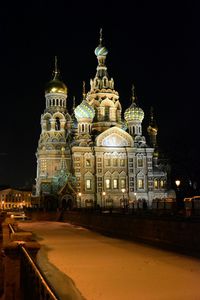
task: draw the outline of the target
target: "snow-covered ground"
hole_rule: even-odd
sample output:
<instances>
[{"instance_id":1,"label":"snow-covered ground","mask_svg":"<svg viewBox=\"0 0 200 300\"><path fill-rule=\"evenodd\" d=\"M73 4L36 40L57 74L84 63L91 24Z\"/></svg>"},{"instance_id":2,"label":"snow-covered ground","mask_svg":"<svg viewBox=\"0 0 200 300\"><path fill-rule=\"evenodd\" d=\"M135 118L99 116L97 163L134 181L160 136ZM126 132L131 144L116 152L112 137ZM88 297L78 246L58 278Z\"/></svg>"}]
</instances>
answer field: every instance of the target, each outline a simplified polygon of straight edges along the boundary
<instances>
[{"instance_id":1,"label":"snow-covered ground","mask_svg":"<svg viewBox=\"0 0 200 300\"><path fill-rule=\"evenodd\" d=\"M72 279L75 285L85 299L90 300L200 300L200 260L179 254L161 250L149 246L112 238L106 237L83 228L71 225L67 223L49 222L20 222L20 229L34 232L39 242L42 246L38 256L38 261L57 290L63 291L63 299L80 299L81 297L75 292L77 296L66 296L64 292L64 287L68 276ZM73 282L70 287L71 291L73 292ZM68 292L73 295L74 293Z\"/></svg>"}]
</instances>

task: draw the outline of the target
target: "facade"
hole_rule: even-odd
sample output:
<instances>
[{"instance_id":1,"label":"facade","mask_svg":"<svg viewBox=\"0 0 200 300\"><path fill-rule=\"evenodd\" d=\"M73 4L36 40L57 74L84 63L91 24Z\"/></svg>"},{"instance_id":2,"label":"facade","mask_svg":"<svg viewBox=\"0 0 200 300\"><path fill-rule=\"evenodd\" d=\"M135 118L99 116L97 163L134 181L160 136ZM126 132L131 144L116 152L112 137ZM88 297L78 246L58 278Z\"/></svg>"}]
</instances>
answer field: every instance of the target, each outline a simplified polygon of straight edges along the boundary
<instances>
[{"instance_id":1,"label":"facade","mask_svg":"<svg viewBox=\"0 0 200 300\"><path fill-rule=\"evenodd\" d=\"M99 45L94 51L98 62L95 77L90 80L90 90L87 94L83 83L83 99L78 106L73 105L73 111L70 116L67 110L67 86L60 80L56 60L53 80L49 82L45 90L46 106L44 113L41 117L41 125L42 129L36 154L37 161L36 196L58 195L61 202L67 205L80 207L91 206L112 206L117 207L140 200L145 201L150 205L153 199L167 197L168 180L165 165L159 163L156 138L158 129L152 112L148 128L149 140L148 145L142 131L142 122L144 118L144 112L138 105L136 99L134 85L132 89L132 102L122 117L122 108L119 95L114 86L114 79L109 77L106 64L106 59L108 52L102 41L101 33Z\"/></svg>"},{"instance_id":2,"label":"facade","mask_svg":"<svg viewBox=\"0 0 200 300\"><path fill-rule=\"evenodd\" d=\"M1 210L18 209L20 209L24 207L29 208L27 207L32 207L31 200L31 195L32 195L31 191L27 191L10 188L5 189L1 190L0 191L0 204Z\"/></svg>"}]
</instances>

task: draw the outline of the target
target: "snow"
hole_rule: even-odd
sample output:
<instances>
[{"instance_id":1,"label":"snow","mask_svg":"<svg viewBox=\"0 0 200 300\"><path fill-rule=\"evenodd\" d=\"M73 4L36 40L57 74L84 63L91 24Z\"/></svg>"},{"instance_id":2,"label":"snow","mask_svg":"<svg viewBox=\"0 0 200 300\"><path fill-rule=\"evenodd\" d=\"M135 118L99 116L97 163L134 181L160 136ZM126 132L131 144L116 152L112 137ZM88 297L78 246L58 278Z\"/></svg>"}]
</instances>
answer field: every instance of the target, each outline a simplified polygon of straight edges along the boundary
<instances>
[{"instance_id":1,"label":"snow","mask_svg":"<svg viewBox=\"0 0 200 300\"><path fill-rule=\"evenodd\" d=\"M41 246L38 256L38 262L51 282L57 288L63 299L81 299L80 293L86 300L131 300L135 299L140 300L196 300L200 299L199 279L200 277L200 260L175 253L158 249L145 245L107 237L83 228L66 223L52 222L20 222L20 229L34 232Z\"/></svg>"}]
</instances>

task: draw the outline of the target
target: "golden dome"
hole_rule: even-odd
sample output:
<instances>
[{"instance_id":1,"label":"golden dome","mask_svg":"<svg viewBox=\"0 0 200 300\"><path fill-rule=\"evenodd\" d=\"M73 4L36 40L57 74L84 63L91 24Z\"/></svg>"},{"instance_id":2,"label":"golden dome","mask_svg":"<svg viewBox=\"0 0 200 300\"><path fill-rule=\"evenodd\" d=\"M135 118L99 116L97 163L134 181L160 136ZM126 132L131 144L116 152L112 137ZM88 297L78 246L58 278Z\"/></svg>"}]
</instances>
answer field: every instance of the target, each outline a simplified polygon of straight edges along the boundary
<instances>
[{"instance_id":1,"label":"golden dome","mask_svg":"<svg viewBox=\"0 0 200 300\"><path fill-rule=\"evenodd\" d=\"M65 84L57 78L55 77L54 79L49 82L46 86L45 90L45 94L52 93L56 93L67 94L67 88Z\"/></svg>"},{"instance_id":2,"label":"golden dome","mask_svg":"<svg viewBox=\"0 0 200 300\"><path fill-rule=\"evenodd\" d=\"M67 88L65 84L59 79L59 72L57 64L57 56L55 56L55 65L53 73L54 75L53 79L47 84L45 90L45 94L54 93L67 94Z\"/></svg>"}]
</instances>

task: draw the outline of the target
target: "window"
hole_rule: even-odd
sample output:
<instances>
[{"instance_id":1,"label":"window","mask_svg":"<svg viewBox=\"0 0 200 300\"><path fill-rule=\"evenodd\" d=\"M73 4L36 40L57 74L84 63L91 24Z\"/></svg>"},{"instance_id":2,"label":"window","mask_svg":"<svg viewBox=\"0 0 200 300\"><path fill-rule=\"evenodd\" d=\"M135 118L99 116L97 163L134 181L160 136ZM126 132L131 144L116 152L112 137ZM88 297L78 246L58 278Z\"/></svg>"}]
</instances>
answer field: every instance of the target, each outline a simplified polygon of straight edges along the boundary
<instances>
[{"instance_id":1,"label":"window","mask_svg":"<svg viewBox=\"0 0 200 300\"><path fill-rule=\"evenodd\" d=\"M45 172L46 170L46 160L42 159L41 162L40 169L41 167L41 172Z\"/></svg>"},{"instance_id":2,"label":"window","mask_svg":"<svg viewBox=\"0 0 200 300\"><path fill-rule=\"evenodd\" d=\"M164 181L162 179L160 182L160 188L164 188Z\"/></svg>"},{"instance_id":3,"label":"window","mask_svg":"<svg viewBox=\"0 0 200 300\"><path fill-rule=\"evenodd\" d=\"M105 166L108 166L106 167L111 166L111 160L109 159L105 159Z\"/></svg>"},{"instance_id":4,"label":"window","mask_svg":"<svg viewBox=\"0 0 200 300\"><path fill-rule=\"evenodd\" d=\"M110 189L111 187L111 180L110 179L106 179L105 182L106 189Z\"/></svg>"},{"instance_id":5,"label":"window","mask_svg":"<svg viewBox=\"0 0 200 300\"><path fill-rule=\"evenodd\" d=\"M123 167L125 166L125 159L120 159L120 166Z\"/></svg>"},{"instance_id":6,"label":"window","mask_svg":"<svg viewBox=\"0 0 200 300\"><path fill-rule=\"evenodd\" d=\"M86 189L89 190L91 189L91 179L86 179Z\"/></svg>"},{"instance_id":7,"label":"window","mask_svg":"<svg viewBox=\"0 0 200 300\"><path fill-rule=\"evenodd\" d=\"M125 179L121 179L120 182L121 189L124 188L126 188L126 180Z\"/></svg>"},{"instance_id":8,"label":"window","mask_svg":"<svg viewBox=\"0 0 200 300\"><path fill-rule=\"evenodd\" d=\"M118 166L118 160L119 159L115 158L113 160L113 166L116 166L114 167Z\"/></svg>"},{"instance_id":9,"label":"window","mask_svg":"<svg viewBox=\"0 0 200 300\"><path fill-rule=\"evenodd\" d=\"M158 180L156 179L154 179L154 188L157 189L158 189Z\"/></svg>"},{"instance_id":10,"label":"window","mask_svg":"<svg viewBox=\"0 0 200 300\"><path fill-rule=\"evenodd\" d=\"M90 159L86 159L86 167L92 166L91 165L91 160Z\"/></svg>"},{"instance_id":11,"label":"window","mask_svg":"<svg viewBox=\"0 0 200 300\"><path fill-rule=\"evenodd\" d=\"M46 123L46 130L49 131L50 131L51 127L50 118L47 118Z\"/></svg>"},{"instance_id":12,"label":"window","mask_svg":"<svg viewBox=\"0 0 200 300\"><path fill-rule=\"evenodd\" d=\"M138 179L138 189L144 189L144 180L142 179Z\"/></svg>"},{"instance_id":13,"label":"window","mask_svg":"<svg viewBox=\"0 0 200 300\"><path fill-rule=\"evenodd\" d=\"M118 189L118 179L114 179L113 182L113 187L114 189Z\"/></svg>"},{"instance_id":14,"label":"window","mask_svg":"<svg viewBox=\"0 0 200 300\"><path fill-rule=\"evenodd\" d=\"M139 157L137 161L138 168L139 167L143 167L143 158L141 157Z\"/></svg>"},{"instance_id":15,"label":"window","mask_svg":"<svg viewBox=\"0 0 200 300\"><path fill-rule=\"evenodd\" d=\"M56 131L60 130L60 120L57 116L56 118L55 129Z\"/></svg>"}]
</instances>

